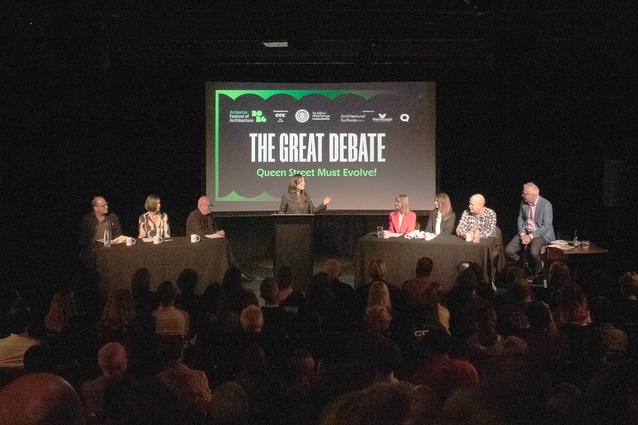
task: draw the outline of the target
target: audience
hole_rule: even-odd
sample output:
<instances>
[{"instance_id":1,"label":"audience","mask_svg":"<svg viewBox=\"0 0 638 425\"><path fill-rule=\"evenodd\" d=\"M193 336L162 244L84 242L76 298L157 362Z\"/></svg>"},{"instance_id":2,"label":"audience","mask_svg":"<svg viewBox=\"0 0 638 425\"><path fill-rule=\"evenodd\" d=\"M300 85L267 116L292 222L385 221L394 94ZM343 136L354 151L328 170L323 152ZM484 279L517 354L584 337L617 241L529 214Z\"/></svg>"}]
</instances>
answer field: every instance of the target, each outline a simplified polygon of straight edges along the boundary
<instances>
[{"instance_id":1,"label":"audience","mask_svg":"<svg viewBox=\"0 0 638 425\"><path fill-rule=\"evenodd\" d=\"M52 291L33 319L19 292L4 300L2 328L12 332L0 342L0 423L202 424L236 424L399 423L423 424L472 423L508 424L585 424L638 423L635 345L636 305L638 281L634 272L623 275L615 289L603 298L584 291L562 263L551 264L547 290L535 287L534 292L513 266L507 273L508 284L500 286L498 298L478 294L478 279L475 271L460 269L456 284L446 295L441 283L427 279L427 285L409 285L402 291L385 281L385 264L380 260L370 262L372 282L356 292L357 303L364 302L360 318L352 314L354 293L351 286L340 281L340 264L330 259L309 284L307 294L294 291L289 267L262 281L258 292L265 303L260 309L255 293L243 287L239 269L229 269L222 285L210 284L201 298L193 293L196 276L185 270L178 279L179 297L170 281L150 292L150 275L141 269L135 279L137 289L116 289L108 295L98 319L76 315L84 307L66 290ZM30 326L46 330L47 345L29 335ZM186 353L183 337L193 337ZM417 265L417 277L428 274ZM84 327L69 326L82 320ZM196 316L196 333L190 325ZM424 269L433 266L422 260ZM59 348L66 350L62 361ZM80 339L86 347L74 345ZM278 302L289 304L286 311Z\"/></svg>"}]
</instances>

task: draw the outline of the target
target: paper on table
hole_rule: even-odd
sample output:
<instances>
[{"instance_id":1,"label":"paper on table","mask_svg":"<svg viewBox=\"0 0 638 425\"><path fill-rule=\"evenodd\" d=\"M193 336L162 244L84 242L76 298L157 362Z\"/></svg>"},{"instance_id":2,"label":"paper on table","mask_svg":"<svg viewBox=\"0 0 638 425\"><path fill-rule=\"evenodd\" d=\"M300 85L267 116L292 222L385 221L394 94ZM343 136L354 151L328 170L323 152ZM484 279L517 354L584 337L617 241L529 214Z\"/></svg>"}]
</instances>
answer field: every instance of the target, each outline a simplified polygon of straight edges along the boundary
<instances>
[{"instance_id":1,"label":"paper on table","mask_svg":"<svg viewBox=\"0 0 638 425\"><path fill-rule=\"evenodd\" d=\"M559 249L565 251L565 250L569 250L574 248L575 247L571 245L555 244L549 244L548 246L550 247Z\"/></svg>"},{"instance_id":2,"label":"paper on table","mask_svg":"<svg viewBox=\"0 0 638 425\"><path fill-rule=\"evenodd\" d=\"M153 238L142 238L142 241L145 242L153 242Z\"/></svg>"},{"instance_id":3,"label":"paper on table","mask_svg":"<svg viewBox=\"0 0 638 425\"><path fill-rule=\"evenodd\" d=\"M125 243L128 238L129 240L129 237L122 235L119 236L111 241L112 244L116 244Z\"/></svg>"},{"instance_id":4,"label":"paper on table","mask_svg":"<svg viewBox=\"0 0 638 425\"><path fill-rule=\"evenodd\" d=\"M424 231L414 230L410 232L406 234L405 233L405 237L409 239L425 239L425 233Z\"/></svg>"},{"instance_id":5,"label":"paper on table","mask_svg":"<svg viewBox=\"0 0 638 425\"><path fill-rule=\"evenodd\" d=\"M215 234L205 235L205 237L213 239L214 238L221 238L225 237L220 235L216 233Z\"/></svg>"}]
</instances>

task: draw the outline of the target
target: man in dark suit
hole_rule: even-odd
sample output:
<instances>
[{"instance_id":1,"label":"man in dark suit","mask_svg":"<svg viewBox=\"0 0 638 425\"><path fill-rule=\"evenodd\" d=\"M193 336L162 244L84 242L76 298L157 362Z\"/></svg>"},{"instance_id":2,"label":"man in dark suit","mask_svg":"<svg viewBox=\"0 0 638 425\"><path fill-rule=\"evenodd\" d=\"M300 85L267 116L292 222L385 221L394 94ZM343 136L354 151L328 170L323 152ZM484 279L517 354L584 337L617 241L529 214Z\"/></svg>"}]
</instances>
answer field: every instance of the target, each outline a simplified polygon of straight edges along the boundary
<instances>
[{"instance_id":1,"label":"man in dark suit","mask_svg":"<svg viewBox=\"0 0 638 425\"><path fill-rule=\"evenodd\" d=\"M555 236L553 226L553 211L551 203L546 199L540 196L538 187L533 183L530 182L523 185L522 200L518 217L518 233L508 244L505 249L506 256L511 260L517 262L522 262L521 266L524 267L526 262L531 259L529 266L535 277L541 273L541 256L540 254L542 247L555 240ZM522 250L523 256L518 255Z\"/></svg>"}]
</instances>

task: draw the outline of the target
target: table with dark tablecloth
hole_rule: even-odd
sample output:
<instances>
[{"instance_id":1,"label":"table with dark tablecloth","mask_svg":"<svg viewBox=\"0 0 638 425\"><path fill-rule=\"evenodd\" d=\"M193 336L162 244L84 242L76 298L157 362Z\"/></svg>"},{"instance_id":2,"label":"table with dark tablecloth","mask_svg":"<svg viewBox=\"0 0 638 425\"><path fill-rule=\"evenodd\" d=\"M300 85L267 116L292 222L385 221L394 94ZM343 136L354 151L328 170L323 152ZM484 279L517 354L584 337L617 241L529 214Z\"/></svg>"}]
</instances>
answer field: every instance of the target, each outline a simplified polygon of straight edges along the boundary
<instances>
[{"instance_id":1,"label":"table with dark tablecloth","mask_svg":"<svg viewBox=\"0 0 638 425\"><path fill-rule=\"evenodd\" d=\"M422 239L408 239L404 237L379 238L369 233L358 240L355 255L354 267L355 279L355 286L368 282L370 278L367 273L367 266L369 262L380 257L386 264L387 268L386 281L399 286L404 282L415 277L416 262L420 258L425 256L431 258L434 264L431 279L441 282L446 291L452 287L458 274L458 265L463 262L476 262L483 267L483 280L487 282L492 280L496 272L502 265L497 262L499 246L497 238L482 239L479 243L468 242L458 237L451 235L440 235L429 241Z\"/></svg>"},{"instance_id":2,"label":"table with dark tablecloth","mask_svg":"<svg viewBox=\"0 0 638 425\"><path fill-rule=\"evenodd\" d=\"M209 239L203 236L201 242L191 243L189 237L173 237L159 244L155 244L137 239L137 243L130 247L122 243L107 247L97 244L92 249L93 264L99 281L100 292L103 296L115 289L123 287L130 288L132 278L136 270L144 267L149 269L151 277L151 289L155 290L162 281L170 281L175 284L180 274L186 269L193 269L198 275L196 293L202 293L206 286L212 282L221 283L225 273L230 265L230 248L226 238Z\"/></svg>"}]
</instances>

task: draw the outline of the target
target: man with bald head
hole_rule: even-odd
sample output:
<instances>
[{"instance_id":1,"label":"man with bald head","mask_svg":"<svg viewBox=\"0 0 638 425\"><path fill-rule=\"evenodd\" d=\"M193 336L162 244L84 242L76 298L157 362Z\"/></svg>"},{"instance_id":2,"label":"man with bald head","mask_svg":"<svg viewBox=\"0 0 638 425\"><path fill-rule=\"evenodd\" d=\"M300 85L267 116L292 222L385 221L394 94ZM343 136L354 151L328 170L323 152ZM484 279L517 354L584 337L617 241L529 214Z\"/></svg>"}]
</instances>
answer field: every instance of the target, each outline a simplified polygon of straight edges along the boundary
<instances>
[{"instance_id":1,"label":"man with bald head","mask_svg":"<svg viewBox=\"0 0 638 425\"><path fill-rule=\"evenodd\" d=\"M206 196L201 196L198 201L197 209L191 212L187 218L186 229L186 235L188 236L194 234L202 236L216 234L223 237L225 234L223 230L218 230L215 223L212 213L212 209L213 205Z\"/></svg>"},{"instance_id":2,"label":"man with bald head","mask_svg":"<svg viewBox=\"0 0 638 425\"><path fill-rule=\"evenodd\" d=\"M0 389L0 424L5 425L82 425L86 423L85 412L80 398L77 393L69 383L60 377L50 373L31 373L15 379Z\"/></svg>"},{"instance_id":3,"label":"man with bald head","mask_svg":"<svg viewBox=\"0 0 638 425\"><path fill-rule=\"evenodd\" d=\"M95 196L91 201L92 211L83 217L80 232L80 244L84 246L89 246L95 241L104 237L105 230L110 231L112 240L122 235L122 229L118 217L113 213L109 213L109 203L101 196Z\"/></svg>"},{"instance_id":4,"label":"man with bald head","mask_svg":"<svg viewBox=\"0 0 638 425\"><path fill-rule=\"evenodd\" d=\"M468 233L472 240L476 242L482 239L496 236L496 225L497 219L496 214L492 209L485 207L485 198L480 194L475 194L470 199L468 208L463 212L456 230L457 236L465 238Z\"/></svg>"},{"instance_id":5,"label":"man with bald head","mask_svg":"<svg viewBox=\"0 0 638 425\"><path fill-rule=\"evenodd\" d=\"M517 222L518 233L508 244L505 249L506 256L512 261L517 262L523 269L527 262L535 278L542 270L540 253L543 246L555 240L553 225L553 211L552 204L546 199L540 196L540 190L534 183L530 182L523 185L522 199ZM522 252L522 257L518 254Z\"/></svg>"}]
</instances>

